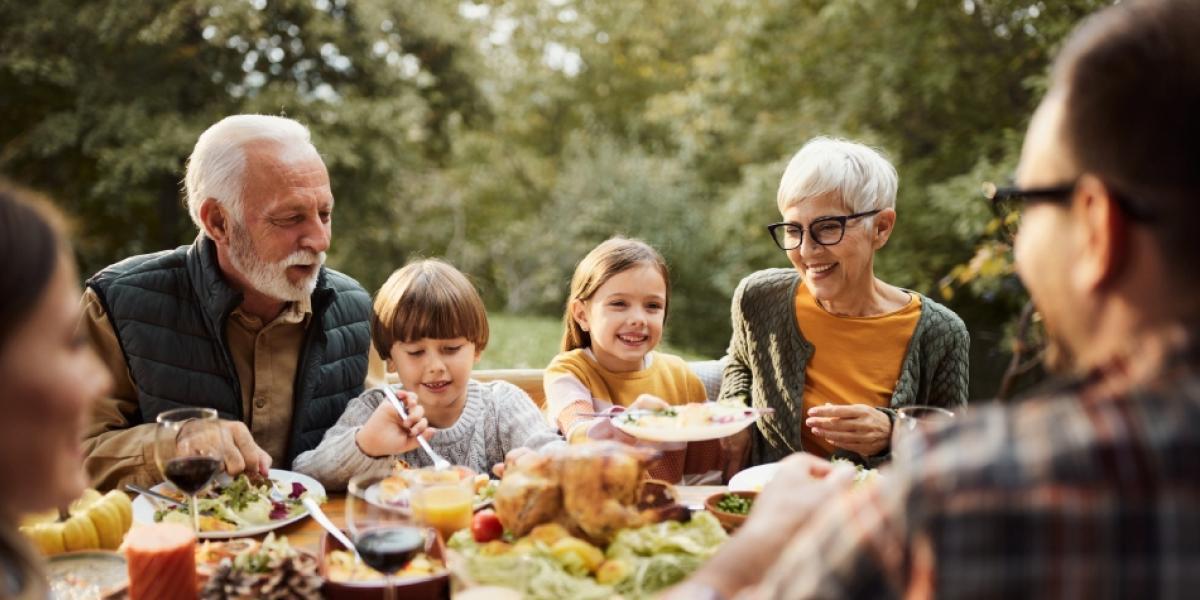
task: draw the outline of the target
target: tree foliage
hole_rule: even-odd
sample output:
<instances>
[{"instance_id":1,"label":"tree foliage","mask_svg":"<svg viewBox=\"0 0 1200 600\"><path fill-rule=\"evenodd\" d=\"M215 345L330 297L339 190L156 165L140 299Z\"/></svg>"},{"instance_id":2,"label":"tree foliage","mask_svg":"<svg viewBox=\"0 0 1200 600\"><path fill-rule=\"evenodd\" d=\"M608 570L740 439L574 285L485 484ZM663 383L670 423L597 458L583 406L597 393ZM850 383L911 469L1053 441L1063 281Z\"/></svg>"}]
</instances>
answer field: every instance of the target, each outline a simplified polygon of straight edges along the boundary
<instances>
[{"instance_id":1,"label":"tree foliage","mask_svg":"<svg viewBox=\"0 0 1200 600\"><path fill-rule=\"evenodd\" d=\"M0 172L55 196L78 221L78 246L85 273L130 254L184 244L195 234L179 199L184 162L200 131L223 116L241 112L285 114L308 124L331 172L337 204L331 262L373 288L412 255L443 255L474 276L493 310L558 314L575 261L613 233L642 237L660 249L671 264L674 290L669 338L701 354L718 355L728 340L728 300L737 281L757 268L787 265L761 227L777 218L773 196L787 158L813 135L837 135L865 141L883 149L901 172L898 231L876 264L881 278L946 300L968 320L974 339L973 397L992 393L1006 330L1025 300L1004 247L989 236L996 223L978 193L979 184L1011 173L1024 127L1044 87L1049 59L1069 29L1108 0L721 0L706 2L543 0L432 1L392 0L157 0L134 3L0 0Z\"/></svg>"}]
</instances>

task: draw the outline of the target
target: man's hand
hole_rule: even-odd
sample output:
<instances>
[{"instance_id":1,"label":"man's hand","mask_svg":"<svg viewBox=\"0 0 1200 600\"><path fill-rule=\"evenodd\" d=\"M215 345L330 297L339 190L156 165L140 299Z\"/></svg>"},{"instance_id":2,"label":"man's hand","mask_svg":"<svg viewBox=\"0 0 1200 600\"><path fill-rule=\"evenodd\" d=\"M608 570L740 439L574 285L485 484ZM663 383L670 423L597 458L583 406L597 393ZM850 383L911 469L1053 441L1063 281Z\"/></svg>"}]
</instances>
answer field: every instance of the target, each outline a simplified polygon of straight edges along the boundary
<instances>
[{"instance_id":1,"label":"man's hand","mask_svg":"<svg viewBox=\"0 0 1200 600\"><path fill-rule=\"evenodd\" d=\"M176 439L177 453L182 456L188 455L218 456L223 462L225 471L233 477L244 472L254 475L267 475L272 462L271 457L257 445L245 424L239 421L220 420L217 427L196 427L189 423L182 426Z\"/></svg>"},{"instance_id":2,"label":"man's hand","mask_svg":"<svg viewBox=\"0 0 1200 600\"><path fill-rule=\"evenodd\" d=\"M408 418L403 420L389 402L381 402L355 436L356 443L364 454L375 458L405 453L416 448L418 444L417 437L422 436L429 439L436 431L428 427L428 423L424 416L424 411L417 401L416 395L405 391L397 391L397 396L405 405Z\"/></svg>"},{"instance_id":3,"label":"man's hand","mask_svg":"<svg viewBox=\"0 0 1200 600\"><path fill-rule=\"evenodd\" d=\"M859 404L853 405L831 405L817 406L810 409L805 424L811 428L814 434L819 436L836 446L856 453L864 457L875 456L890 446L891 428L891 420L886 413L870 406Z\"/></svg>"},{"instance_id":4,"label":"man's hand","mask_svg":"<svg viewBox=\"0 0 1200 600\"><path fill-rule=\"evenodd\" d=\"M717 591L721 597L731 598L744 588L756 584L819 508L852 485L856 469L849 465L831 463L806 453L796 453L781 461L775 476L755 500L749 517L743 525L701 569L685 582L667 593L664 598L680 600L705 596L706 591Z\"/></svg>"}]
</instances>

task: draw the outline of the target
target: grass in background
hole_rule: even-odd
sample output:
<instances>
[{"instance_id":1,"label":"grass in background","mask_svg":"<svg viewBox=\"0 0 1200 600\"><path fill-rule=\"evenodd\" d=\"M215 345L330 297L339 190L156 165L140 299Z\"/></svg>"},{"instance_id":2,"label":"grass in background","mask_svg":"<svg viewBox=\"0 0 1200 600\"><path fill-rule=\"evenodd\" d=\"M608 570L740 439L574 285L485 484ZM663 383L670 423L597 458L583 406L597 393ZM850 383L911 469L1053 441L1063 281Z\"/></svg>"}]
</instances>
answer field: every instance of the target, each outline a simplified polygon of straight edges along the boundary
<instances>
[{"instance_id":1,"label":"grass in background","mask_svg":"<svg viewBox=\"0 0 1200 600\"><path fill-rule=\"evenodd\" d=\"M490 339L477 368L484 369L511 368L544 368L557 353L562 335L562 324L559 318L509 315L498 313L489 313ZM701 360L705 358L674 348L667 344L660 344L657 350L681 356L688 360Z\"/></svg>"}]
</instances>

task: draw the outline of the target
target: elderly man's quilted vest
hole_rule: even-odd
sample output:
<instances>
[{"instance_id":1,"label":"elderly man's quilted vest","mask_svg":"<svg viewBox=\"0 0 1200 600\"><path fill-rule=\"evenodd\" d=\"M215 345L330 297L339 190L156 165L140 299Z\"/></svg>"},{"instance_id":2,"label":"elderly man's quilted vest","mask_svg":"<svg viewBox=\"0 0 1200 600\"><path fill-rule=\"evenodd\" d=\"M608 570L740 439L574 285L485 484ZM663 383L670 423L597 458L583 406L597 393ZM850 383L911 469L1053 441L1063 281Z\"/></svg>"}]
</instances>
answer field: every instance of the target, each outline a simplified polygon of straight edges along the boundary
<instances>
[{"instance_id":1,"label":"elderly man's quilted vest","mask_svg":"<svg viewBox=\"0 0 1200 600\"><path fill-rule=\"evenodd\" d=\"M102 270L86 282L97 293L113 325L137 392L141 423L153 422L160 412L181 407L215 408L223 419L242 420L243 413L239 379L226 341L225 328L229 315L243 301L240 293L230 288L219 271L214 242L201 236L195 243L172 250L130 258ZM313 315L302 346L295 384L293 420L285 469L299 453L314 448L352 400L362 392L368 362L370 297L354 279L333 270L322 268L311 299Z\"/></svg>"}]
</instances>

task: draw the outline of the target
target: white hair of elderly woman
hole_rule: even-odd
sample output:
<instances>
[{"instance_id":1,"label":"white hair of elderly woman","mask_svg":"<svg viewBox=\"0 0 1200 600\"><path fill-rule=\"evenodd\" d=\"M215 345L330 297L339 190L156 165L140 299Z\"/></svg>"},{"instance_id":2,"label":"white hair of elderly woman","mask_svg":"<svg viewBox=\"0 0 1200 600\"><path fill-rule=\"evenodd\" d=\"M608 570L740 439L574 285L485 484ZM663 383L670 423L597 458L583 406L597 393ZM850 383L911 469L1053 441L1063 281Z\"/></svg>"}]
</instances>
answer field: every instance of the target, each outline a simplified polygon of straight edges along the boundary
<instances>
[{"instance_id":1,"label":"white hair of elderly woman","mask_svg":"<svg viewBox=\"0 0 1200 600\"><path fill-rule=\"evenodd\" d=\"M205 232L200 217L200 209L205 199L212 198L230 210L234 218L240 222L242 217L242 194L244 187L245 156L244 147L253 141L270 141L278 143L281 148L279 160L289 163L316 155L308 128L293 119L268 115L246 114L226 117L208 128L199 138L188 161L185 179L185 187L189 214L200 231Z\"/></svg>"},{"instance_id":2,"label":"white hair of elderly woman","mask_svg":"<svg viewBox=\"0 0 1200 600\"><path fill-rule=\"evenodd\" d=\"M862 144L842 139L817 137L805 144L790 160L778 188L777 203L781 212L803 200L831 193L838 193L848 211L855 213L894 208L898 184L898 176L894 167L879 151Z\"/></svg>"}]
</instances>

